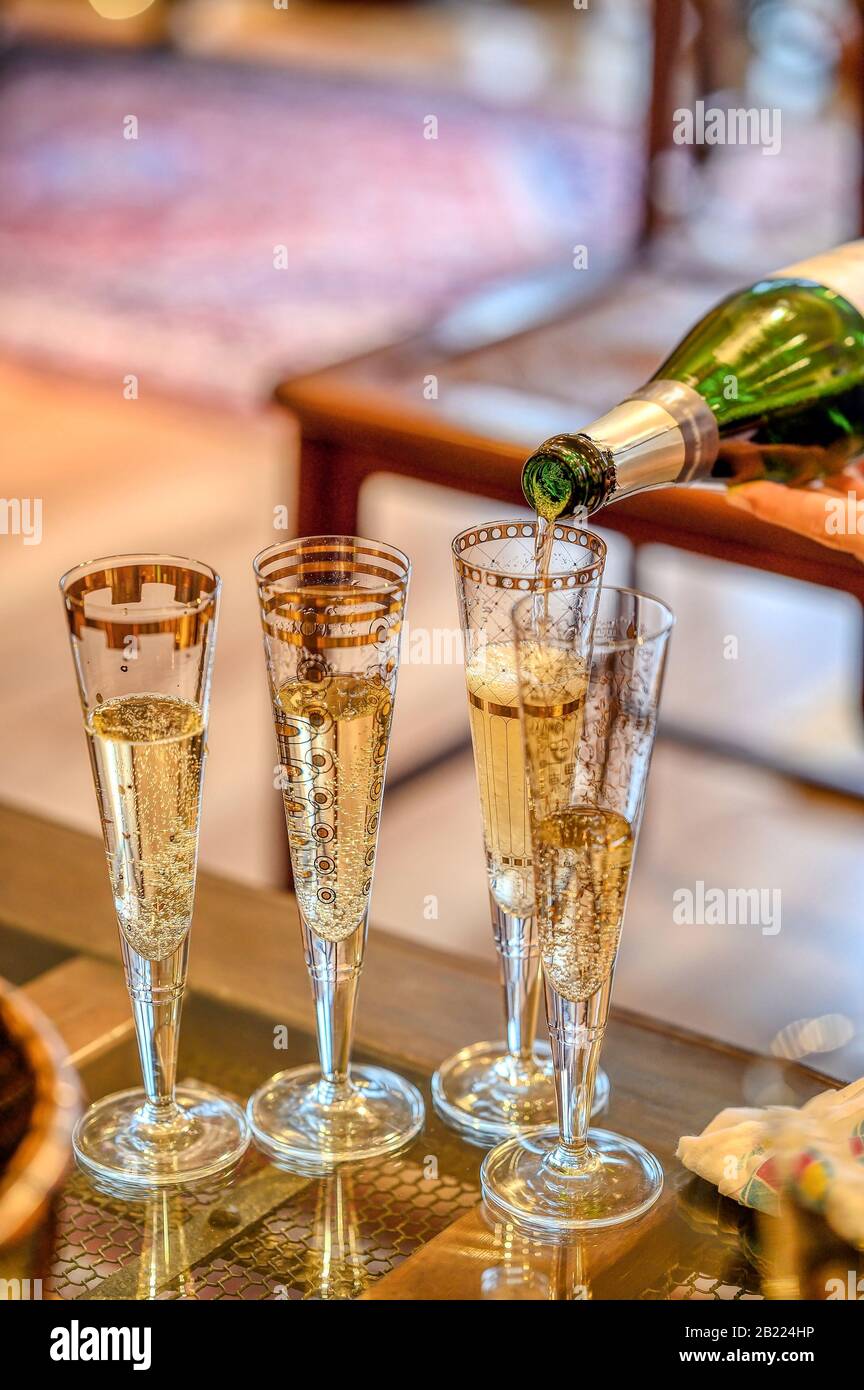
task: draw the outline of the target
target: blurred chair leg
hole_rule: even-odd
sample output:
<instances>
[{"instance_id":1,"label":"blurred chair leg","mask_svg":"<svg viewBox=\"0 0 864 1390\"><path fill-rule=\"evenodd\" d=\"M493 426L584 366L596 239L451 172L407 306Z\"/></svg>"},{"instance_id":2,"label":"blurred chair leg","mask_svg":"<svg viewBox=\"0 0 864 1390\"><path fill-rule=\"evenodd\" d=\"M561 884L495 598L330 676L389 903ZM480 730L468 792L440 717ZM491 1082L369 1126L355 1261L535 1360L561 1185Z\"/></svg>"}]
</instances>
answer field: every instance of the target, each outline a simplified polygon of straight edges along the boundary
<instances>
[{"instance_id":1,"label":"blurred chair leg","mask_svg":"<svg viewBox=\"0 0 864 1390\"><path fill-rule=\"evenodd\" d=\"M850 65L854 70L854 78L856 87L859 140L858 198L859 208L858 214L860 230L858 235L864 235L864 0L856 0L855 7L857 14L857 32L849 56Z\"/></svg>"},{"instance_id":2,"label":"blurred chair leg","mask_svg":"<svg viewBox=\"0 0 864 1390\"><path fill-rule=\"evenodd\" d=\"M360 486L370 470L343 445L310 438L305 434L301 437L300 448L297 519L297 536L312 536L326 534L357 535L357 527Z\"/></svg>"},{"instance_id":3,"label":"blurred chair leg","mask_svg":"<svg viewBox=\"0 0 864 1390\"><path fill-rule=\"evenodd\" d=\"M668 148L671 141L675 73L680 52L683 24L684 0L653 0L653 47L651 92L648 115L646 162L641 236L644 243L656 231L657 217L654 197L657 157Z\"/></svg>"}]
</instances>

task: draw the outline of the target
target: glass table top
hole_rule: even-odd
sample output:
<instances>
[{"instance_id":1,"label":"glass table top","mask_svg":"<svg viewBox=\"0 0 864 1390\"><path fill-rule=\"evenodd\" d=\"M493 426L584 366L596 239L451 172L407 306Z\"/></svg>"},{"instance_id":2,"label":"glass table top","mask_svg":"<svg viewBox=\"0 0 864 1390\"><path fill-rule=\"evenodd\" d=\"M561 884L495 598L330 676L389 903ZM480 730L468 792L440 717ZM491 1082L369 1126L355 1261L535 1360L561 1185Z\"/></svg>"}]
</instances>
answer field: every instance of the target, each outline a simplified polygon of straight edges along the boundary
<instances>
[{"instance_id":1,"label":"glass table top","mask_svg":"<svg viewBox=\"0 0 864 1390\"><path fill-rule=\"evenodd\" d=\"M679 1033L646 1019L613 1013L603 1057L611 1082L611 1101L601 1123L643 1141L662 1162L665 1188L658 1204L642 1220L558 1245L545 1244L492 1217L480 1200L479 1167L484 1152L448 1129L432 1110L429 1085L434 1060L472 1025L455 1014L456 965L379 938L370 954L370 971L420 972L428 995L441 1001L435 1041L403 1031L427 1062L413 1065L395 1049L356 1048L356 1058L392 1066L419 1086L426 1104L426 1127L401 1154L315 1177L278 1170L252 1148L228 1183L129 1201L98 1192L80 1171L71 1171L58 1198L43 1296L69 1300L146 1299L401 1299L542 1300L554 1299L749 1300L762 1298L767 1256L763 1248L766 1223L684 1170L674 1155L680 1134L697 1132L722 1105L752 1103L752 1079L774 1066L790 1103L799 1103L825 1086L819 1075ZM216 1087L242 1101L270 1074L315 1059L311 1001L289 1016L309 1024L282 1023L270 1004L252 1007L191 989L184 1005L178 1077ZM90 1100L139 1083L138 1061L118 968L27 932L0 927L0 962L18 984L73 977L83 968L94 992L83 1014L108 1029L95 1048L85 1045L75 1056ZM492 990L492 982L469 973L460 981L469 1001ZM366 1001L376 993L372 975Z\"/></svg>"},{"instance_id":2,"label":"glass table top","mask_svg":"<svg viewBox=\"0 0 864 1390\"><path fill-rule=\"evenodd\" d=\"M569 1299L591 1297L731 1299L760 1297L758 1238L754 1218L662 1155L671 1191L662 1222L636 1223L628 1230L634 1239L610 1265L608 1255L621 1240L598 1237L561 1247L547 1246L489 1218L479 1203L478 1169L483 1152L447 1129L431 1109L428 1080L390 1057L424 1092L428 1119L423 1133L400 1155L313 1178L279 1171L252 1149L230 1182L134 1203L98 1193L81 1172L73 1171L59 1200L53 1259L46 1291L63 1299L340 1299L387 1294L384 1280L448 1230L455 1244L441 1250L450 1273L462 1254L476 1286L468 1296L484 1299ZM274 1049L275 1025L263 1016L192 994L184 1011L179 1074L245 1096L270 1071L309 1060L314 1054L314 1039L297 1030L277 1030L286 1048ZM91 1098L136 1083L137 1060L132 1037L81 1070ZM469 1218L463 1248L458 1231ZM477 1260L478 1232L485 1249Z\"/></svg>"}]
</instances>

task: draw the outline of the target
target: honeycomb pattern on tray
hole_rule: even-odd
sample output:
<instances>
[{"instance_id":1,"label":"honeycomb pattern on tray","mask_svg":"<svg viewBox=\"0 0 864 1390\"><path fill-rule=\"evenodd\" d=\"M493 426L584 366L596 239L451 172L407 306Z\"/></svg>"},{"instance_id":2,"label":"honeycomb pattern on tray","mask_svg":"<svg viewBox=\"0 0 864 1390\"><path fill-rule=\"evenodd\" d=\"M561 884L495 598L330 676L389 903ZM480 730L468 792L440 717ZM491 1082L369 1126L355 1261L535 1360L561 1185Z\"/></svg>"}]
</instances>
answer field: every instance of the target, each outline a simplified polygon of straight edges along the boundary
<instances>
[{"instance_id":1,"label":"honeycomb pattern on tray","mask_svg":"<svg viewBox=\"0 0 864 1390\"><path fill-rule=\"evenodd\" d=\"M640 1295L640 1299L670 1301L742 1301L763 1300L763 1295L731 1281L728 1277L688 1270L683 1265L672 1267L660 1286L646 1290Z\"/></svg>"},{"instance_id":2,"label":"honeycomb pattern on tray","mask_svg":"<svg viewBox=\"0 0 864 1390\"><path fill-rule=\"evenodd\" d=\"M367 1166L342 1169L327 1177L307 1180L279 1177L253 1155L235 1189L224 1192L202 1191L158 1200L154 1206L118 1201L98 1193L77 1173L71 1178L60 1205L51 1291L61 1298L255 1299L354 1298L436 1235L479 1200L475 1186L453 1177L426 1178L422 1163L399 1157ZM296 1190L247 1223L243 1218L243 1196L256 1182L296 1184Z\"/></svg>"},{"instance_id":3,"label":"honeycomb pattern on tray","mask_svg":"<svg viewBox=\"0 0 864 1390\"><path fill-rule=\"evenodd\" d=\"M331 1179L311 1183L293 1202L267 1216L250 1230L242 1232L209 1266L193 1268L191 1276L198 1298L354 1298L373 1281L389 1272L478 1201L475 1188L454 1179L425 1180L421 1166L395 1161L334 1175Z\"/></svg>"},{"instance_id":4,"label":"honeycomb pattern on tray","mask_svg":"<svg viewBox=\"0 0 864 1390\"><path fill-rule=\"evenodd\" d=\"M65 1299L93 1296L107 1280L115 1278L139 1263L146 1243L147 1217L145 1204L113 1199L95 1190L81 1172L75 1170L68 1180L58 1206L53 1259L48 1287L55 1296ZM201 1189L196 1193L184 1194L182 1200L172 1204L172 1217L178 1227L189 1220L194 1210L205 1208L213 1201L213 1190Z\"/></svg>"}]
</instances>

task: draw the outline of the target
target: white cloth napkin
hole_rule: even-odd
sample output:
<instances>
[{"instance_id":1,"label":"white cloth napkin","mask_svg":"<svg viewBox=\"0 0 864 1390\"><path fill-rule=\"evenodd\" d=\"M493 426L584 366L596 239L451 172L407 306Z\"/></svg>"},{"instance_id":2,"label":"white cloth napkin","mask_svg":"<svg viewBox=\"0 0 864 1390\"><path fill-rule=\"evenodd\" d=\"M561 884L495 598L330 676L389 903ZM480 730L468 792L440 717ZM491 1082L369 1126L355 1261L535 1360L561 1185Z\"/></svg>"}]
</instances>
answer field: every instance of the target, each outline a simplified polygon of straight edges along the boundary
<instances>
[{"instance_id":1,"label":"white cloth napkin","mask_svg":"<svg viewBox=\"0 0 864 1390\"><path fill-rule=\"evenodd\" d=\"M685 1166L745 1206L769 1212L776 1210L779 1192L787 1185L806 1207L821 1213L839 1235L854 1245L864 1245L864 1077L842 1089L824 1091L801 1107L732 1108L722 1111L699 1135L682 1137L676 1155Z\"/></svg>"}]
</instances>

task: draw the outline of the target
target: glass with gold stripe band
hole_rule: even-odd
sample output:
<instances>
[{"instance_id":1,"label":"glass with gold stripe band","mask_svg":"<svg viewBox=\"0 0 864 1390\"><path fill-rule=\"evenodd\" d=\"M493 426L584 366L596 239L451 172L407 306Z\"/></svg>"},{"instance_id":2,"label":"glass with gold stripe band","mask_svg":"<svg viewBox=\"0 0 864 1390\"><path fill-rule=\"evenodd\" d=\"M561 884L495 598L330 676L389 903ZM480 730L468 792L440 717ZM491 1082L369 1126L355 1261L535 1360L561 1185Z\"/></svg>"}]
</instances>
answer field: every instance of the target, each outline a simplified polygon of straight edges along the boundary
<instances>
[{"instance_id":1,"label":"glass with gold stripe band","mask_svg":"<svg viewBox=\"0 0 864 1390\"><path fill-rule=\"evenodd\" d=\"M221 581L209 565L164 554L131 554L91 561L69 571L60 581L95 786L144 1086L101 1098L84 1114L73 1136L77 1161L97 1186L123 1197L229 1174L248 1147L249 1133L243 1110L227 1098L198 1083L176 1084L180 1020L185 988L196 879L200 812L208 727L210 678L215 648Z\"/></svg>"},{"instance_id":2,"label":"glass with gold stripe band","mask_svg":"<svg viewBox=\"0 0 864 1390\"><path fill-rule=\"evenodd\" d=\"M348 1160L369 1158L402 1148L421 1128L425 1113L420 1093L404 1079L381 1067L351 1065L350 1055L357 990L363 962L410 566L405 554L386 543L353 537L323 536L288 541L269 547L254 560L291 861L306 963L312 986L320 1066L306 1066L271 1077L250 1099L247 1112L256 1143L275 1162L289 1168L318 1171Z\"/></svg>"}]
</instances>

